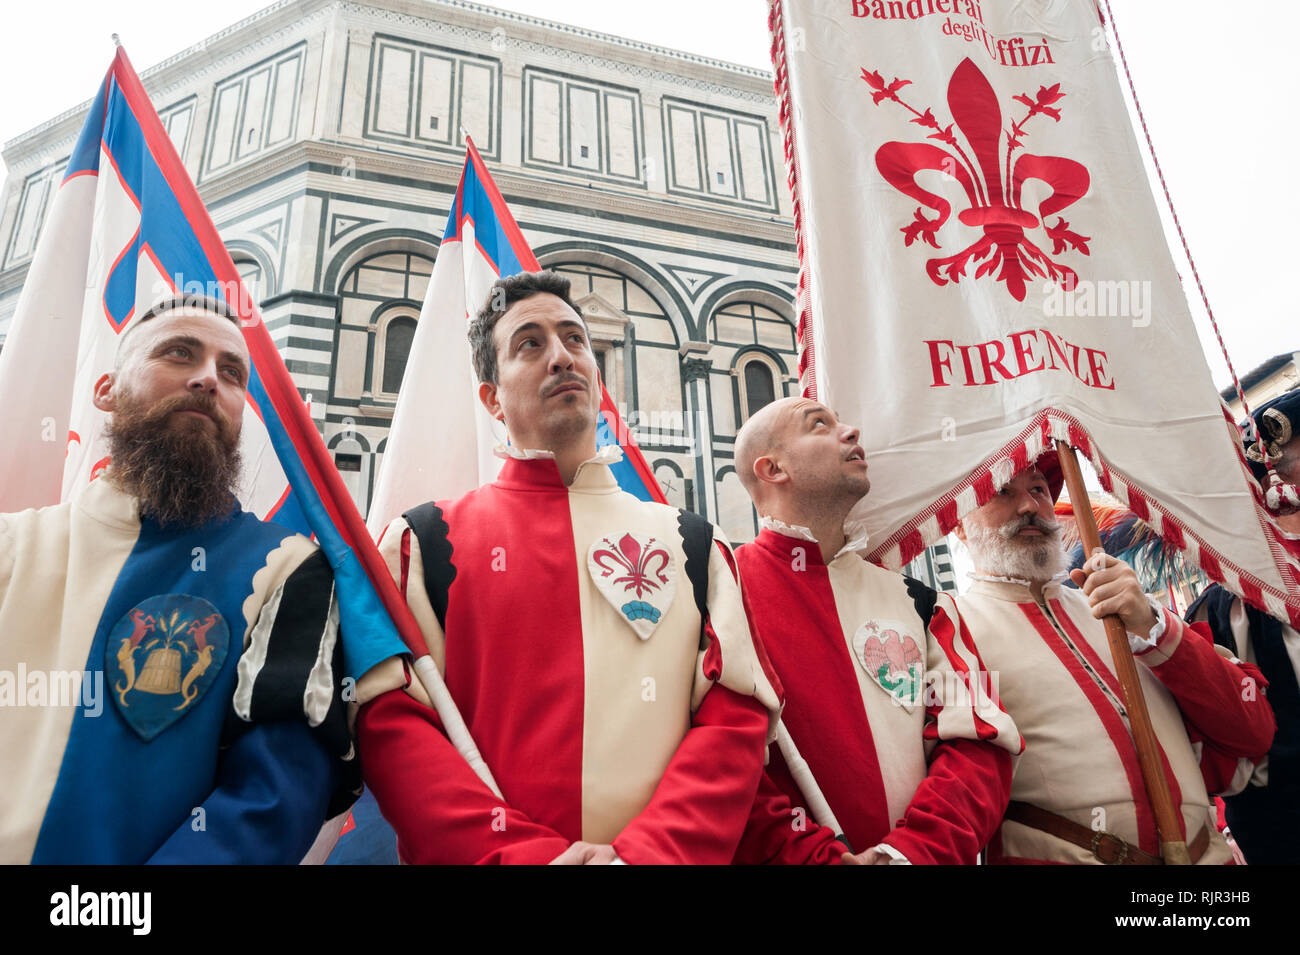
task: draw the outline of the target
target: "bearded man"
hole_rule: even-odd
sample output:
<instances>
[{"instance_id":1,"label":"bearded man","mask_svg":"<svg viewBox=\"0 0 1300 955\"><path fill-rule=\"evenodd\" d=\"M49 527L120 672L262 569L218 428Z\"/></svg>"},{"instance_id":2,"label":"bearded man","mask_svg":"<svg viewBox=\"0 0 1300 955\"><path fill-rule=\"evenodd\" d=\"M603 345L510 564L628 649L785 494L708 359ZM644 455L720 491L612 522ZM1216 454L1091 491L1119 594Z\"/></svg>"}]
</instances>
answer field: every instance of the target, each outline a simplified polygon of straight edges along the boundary
<instances>
[{"instance_id":1,"label":"bearded man","mask_svg":"<svg viewBox=\"0 0 1300 955\"><path fill-rule=\"evenodd\" d=\"M95 383L93 405L108 416L110 463L100 475L59 505L0 516L0 705L0 763L7 781L0 799L0 862L95 864L184 863L297 863L310 847L324 819L345 809L359 783L339 687L341 656L331 570L318 548L306 538L242 511L235 494L240 471L239 438L251 366L238 319L219 301L189 297L165 300L132 322L120 339L113 369Z\"/></svg>"},{"instance_id":2,"label":"bearded man","mask_svg":"<svg viewBox=\"0 0 1300 955\"><path fill-rule=\"evenodd\" d=\"M1116 614L1125 625L1181 827L1179 834L1196 864L1223 864L1231 859L1231 851L1216 827L1210 795L1243 784L1251 763L1267 751L1275 729L1259 669L1214 646L1204 625L1188 625L1147 597L1130 567L1100 552L1069 576L1080 589L1064 586L1066 561L1053 505L1063 483L1056 453L1049 453L1018 475L958 526L975 564L974 583L956 602L990 671L997 674L1001 700L1025 737L1026 749L1016 766L1008 811L988 850L991 863L1159 864L1159 839L1101 617Z\"/></svg>"},{"instance_id":3,"label":"bearded man","mask_svg":"<svg viewBox=\"0 0 1300 955\"><path fill-rule=\"evenodd\" d=\"M870 490L867 462L856 430L819 402L793 396L768 405L748 420L737 437L736 468L759 513L763 528L754 542L738 548L737 558L753 621L788 696L782 730L736 860L769 863L972 864L1002 818L1009 792L1013 757L1023 747L1019 732L989 692L985 671L949 596L867 562L857 552L865 542L846 533L845 518ZM846 855L827 830L839 830L856 855ZM807 814L823 824L821 833L807 823Z\"/></svg>"},{"instance_id":4,"label":"bearded man","mask_svg":"<svg viewBox=\"0 0 1300 955\"><path fill-rule=\"evenodd\" d=\"M729 547L718 530L696 514L635 498L620 489L609 466L622 456L618 446L596 447L601 384L587 330L563 276L541 271L498 280L469 329L480 401L511 437L497 452L506 459L498 479L456 500L427 502L389 523L378 545L504 798L494 795L452 745L419 683L391 665L394 689L381 688L382 665L359 684L357 729L367 782L398 837L399 854L406 862L599 864L726 863L734 853L757 789L765 746L779 703L751 637Z\"/></svg>"}]
</instances>

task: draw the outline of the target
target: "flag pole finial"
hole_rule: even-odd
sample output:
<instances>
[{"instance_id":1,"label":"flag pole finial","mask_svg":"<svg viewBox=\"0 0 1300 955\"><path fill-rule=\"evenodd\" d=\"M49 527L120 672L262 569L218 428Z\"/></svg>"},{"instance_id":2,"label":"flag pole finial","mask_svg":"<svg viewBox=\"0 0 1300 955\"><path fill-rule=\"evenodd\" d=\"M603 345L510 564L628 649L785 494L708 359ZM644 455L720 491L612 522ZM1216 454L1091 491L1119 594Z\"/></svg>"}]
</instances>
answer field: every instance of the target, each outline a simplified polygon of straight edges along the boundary
<instances>
[{"instance_id":1,"label":"flag pole finial","mask_svg":"<svg viewBox=\"0 0 1300 955\"><path fill-rule=\"evenodd\" d=\"M115 47L116 48L121 48L121 43L119 35L120 34L114 33L110 36Z\"/></svg>"}]
</instances>

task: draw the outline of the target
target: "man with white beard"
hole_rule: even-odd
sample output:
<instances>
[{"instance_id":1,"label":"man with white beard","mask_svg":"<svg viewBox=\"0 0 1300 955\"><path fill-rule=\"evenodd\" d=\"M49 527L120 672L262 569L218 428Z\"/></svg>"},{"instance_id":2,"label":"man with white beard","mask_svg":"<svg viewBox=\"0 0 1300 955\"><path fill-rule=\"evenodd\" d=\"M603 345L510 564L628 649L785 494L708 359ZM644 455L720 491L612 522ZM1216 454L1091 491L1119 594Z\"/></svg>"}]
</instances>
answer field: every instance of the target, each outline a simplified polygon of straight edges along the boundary
<instances>
[{"instance_id":1,"label":"man with white beard","mask_svg":"<svg viewBox=\"0 0 1300 955\"><path fill-rule=\"evenodd\" d=\"M1118 559L1099 553L1069 575L1080 590L1065 586L1066 557L1053 507L1062 482L1056 454L1048 452L960 524L958 534L969 549L976 568L972 588L956 602L989 671L995 675L1002 704L1023 734L1027 746L1016 767L1009 809L989 848L990 863L1159 864L1159 839L1101 617L1119 615L1128 632L1148 710L1162 752L1171 795L1181 814L1182 833L1194 864L1224 864L1232 852L1215 826L1210 793L1233 792L1248 780L1254 762L1268 750L1274 731L1273 714L1262 692L1267 685L1258 669L1215 647L1204 625L1188 625L1144 595L1134 571Z\"/></svg>"}]
</instances>

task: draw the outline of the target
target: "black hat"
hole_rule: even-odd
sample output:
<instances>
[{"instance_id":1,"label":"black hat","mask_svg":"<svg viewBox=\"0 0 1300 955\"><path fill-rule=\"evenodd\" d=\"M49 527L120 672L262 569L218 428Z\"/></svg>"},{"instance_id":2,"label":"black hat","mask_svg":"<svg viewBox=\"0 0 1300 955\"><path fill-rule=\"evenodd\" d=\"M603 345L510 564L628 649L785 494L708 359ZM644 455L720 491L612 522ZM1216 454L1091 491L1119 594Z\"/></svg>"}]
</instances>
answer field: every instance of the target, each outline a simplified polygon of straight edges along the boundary
<instances>
[{"instance_id":1,"label":"black hat","mask_svg":"<svg viewBox=\"0 0 1300 955\"><path fill-rule=\"evenodd\" d=\"M1300 436L1300 389L1294 389L1275 397L1262 405L1252 413L1252 420L1243 424L1244 448L1248 463L1255 478L1263 485L1267 482L1267 463L1274 462L1280 457L1282 448L1295 437ZM1261 453L1259 442L1262 437L1265 453Z\"/></svg>"}]
</instances>

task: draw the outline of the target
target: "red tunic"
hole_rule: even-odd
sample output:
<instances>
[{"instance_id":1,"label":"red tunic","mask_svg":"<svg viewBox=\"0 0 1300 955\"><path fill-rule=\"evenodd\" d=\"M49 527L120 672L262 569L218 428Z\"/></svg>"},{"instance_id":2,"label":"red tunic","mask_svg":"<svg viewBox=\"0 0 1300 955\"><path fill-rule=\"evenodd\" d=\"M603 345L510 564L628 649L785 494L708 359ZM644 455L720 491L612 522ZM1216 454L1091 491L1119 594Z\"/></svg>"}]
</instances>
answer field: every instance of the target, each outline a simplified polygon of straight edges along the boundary
<instances>
[{"instance_id":1,"label":"red tunic","mask_svg":"<svg viewBox=\"0 0 1300 955\"><path fill-rule=\"evenodd\" d=\"M356 723L366 780L398 837L400 854L406 862L548 862L576 840L611 844L626 863L727 862L736 848L759 781L764 747L778 700L754 649L725 543L711 542L708 522L661 505L644 503L621 491L604 464L585 463L567 488L552 460L509 460L496 481L454 502L442 502L435 553L422 553L420 539L403 517L390 524L379 546L425 635L431 655L505 798L493 796L447 739L434 709L398 689L364 703Z\"/></svg>"},{"instance_id":2,"label":"red tunic","mask_svg":"<svg viewBox=\"0 0 1300 955\"><path fill-rule=\"evenodd\" d=\"M914 863L971 863L995 830L1008 801L1013 756L1023 745L1015 726L993 697L962 699L957 685L984 669L950 598L844 552L826 565L816 544L767 529L736 553L752 617L788 699L782 719L854 852L885 843ZM748 862L830 861L843 847L829 844L830 834L792 826L789 805L809 805L776 747L737 860Z\"/></svg>"}]
</instances>

